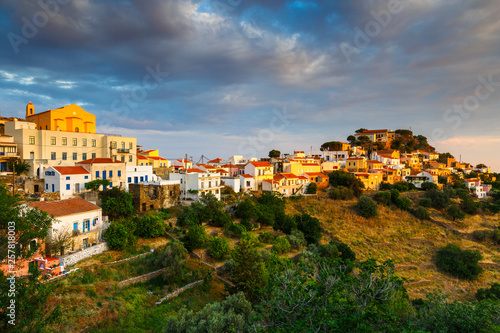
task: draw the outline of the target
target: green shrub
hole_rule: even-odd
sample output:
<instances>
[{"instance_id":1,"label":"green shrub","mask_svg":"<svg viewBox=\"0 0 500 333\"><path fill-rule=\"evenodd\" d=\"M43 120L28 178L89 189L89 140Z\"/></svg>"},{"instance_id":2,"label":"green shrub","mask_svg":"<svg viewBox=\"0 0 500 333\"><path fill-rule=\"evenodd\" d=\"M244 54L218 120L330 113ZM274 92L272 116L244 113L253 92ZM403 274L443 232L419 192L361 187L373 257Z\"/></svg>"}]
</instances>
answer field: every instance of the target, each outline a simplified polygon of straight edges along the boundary
<instances>
[{"instance_id":1,"label":"green shrub","mask_svg":"<svg viewBox=\"0 0 500 333\"><path fill-rule=\"evenodd\" d=\"M135 235L143 239L159 237L165 235L165 224L161 216L157 214L158 215L148 215L138 216L133 219L135 223Z\"/></svg>"},{"instance_id":2,"label":"green shrub","mask_svg":"<svg viewBox=\"0 0 500 333\"><path fill-rule=\"evenodd\" d=\"M461 209L466 213L471 215L475 215L476 214L478 209L478 205L470 195L469 195L466 197L462 198L460 205Z\"/></svg>"},{"instance_id":3,"label":"green shrub","mask_svg":"<svg viewBox=\"0 0 500 333\"><path fill-rule=\"evenodd\" d=\"M388 191L392 190L393 187L390 183L386 182L382 182L380 185L380 186L379 190L382 191Z\"/></svg>"},{"instance_id":4,"label":"green shrub","mask_svg":"<svg viewBox=\"0 0 500 333\"><path fill-rule=\"evenodd\" d=\"M483 241L492 238L493 232L489 230L475 230L473 233L473 238L478 241Z\"/></svg>"},{"instance_id":5,"label":"green shrub","mask_svg":"<svg viewBox=\"0 0 500 333\"><path fill-rule=\"evenodd\" d=\"M426 220L430 218L430 215L427 209L421 206L420 206L412 212L414 216L422 220Z\"/></svg>"},{"instance_id":6,"label":"green shrub","mask_svg":"<svg viewBox=\"0 0 500 333\"><path fill-rule=\"evenodd\" d=\"M258 238L260 242L270 244L272 244L276 237L270 232L264 232L260 233Z\"/></svg>"},{"instance_id":7,"label":"green shrub","mask_svg":"<svg viewBox=\"0 0 500 333\"><path fill-rule=\"evenodd\" d=\"M302 247L307 245L307 241L305 239L304 234L300 231L295 229L294 231L293 229L291 234L286 236L288 241L289 242L292 249L298 250Z\"/></svg>"},{"instance_id":8,"label":"green shrub","mask_svg":"<svg viewBox=\"0 0 500 333\"><path fill-rule=\"evenodd\" d=\"M400 196L400 191L397 190L397 189L393 189L389 192L391 192L391 201L394 203L396 203L396 201Z\"/></svg>"},{"instance_id":9,"label":"green shrub","mask_svg":"<svg viewBox=\"0 0 500 333\"><path fill-rule=\"evenodd\" d=\"M432 206L432 200L429 198L423 198L419 200L419 204L420 206L428 208Z\"/></svg>"},{"instance_id":10,"label":"green shrub","mask_svg":"<svg viewBox=\"0 0 500 333\"><path fill-rule=\"evenodd\" d=\"M411 184L407 182L403 181L402 182L398 182L393 185L393 189L395 189L399 191L400 192L405 192L410 190L411 188Z\"/></svg>"},{"instance_id":11,"label":"green shrub","mask_svg":"<svg viewBox=\"0 0 500 333\"><path fill-rule=\"evenodd\" d=\"M349 200L353 199L355 195L353 190L349 188L342 186L339 187L331 188L328 194L329 198L336 200Z\"/></svg>"},{"instance_id":12,"label":"green shrub","mask_svg":"<svg viewBox=\"0 0 500 333\"><path fill-rule=\"evenodd\" d=\"M290 250L291 246L288 240L284 237L279 237L275 239L273 243L272 251L276 253L281 254L288 252Z\"/></svg>"},{"instance_id":13,"label":"green shrub","mask_svg":"<svg viewBox=\"0 0 500 333\"><path fill-rule=\"evenodd\" d=\"M135 231L131 221L129 220L118 220L110 223L109 227L105 230L104 236L110 248L114 250L122 250L128 247L133 247L137 242L137 238L135 235Z\"/></svg>"},{"instance_id":14,"label":"green shrub","mask_svg":"<svg viewBox=\"0 0 500 333\"><path fill-rule=\"evenodd\" d=\"M209 254L216 259L223 259L229 255L231 250L230 246L228 242L225 238L215 237L214 237L210 244L209 250Z\"/></svg>"},{"instance_id":15,"label":"green shrub","mask_svg":"<svg viewBox=\"0 0 500 333\"><path fill-rule=\"evenodd\" d=\"M426 182L428 181L421 183L421 189L426 191L431 190L438 190L438 185L432 182Z\"/></svg>"},{"instance_id":16,"label":"green shrub","mask_svg":"<svg viewBox=\"0 0 500 333\"><path fill-rule=\"evenodd\" d=\"M425 196L430 199L432 200L433 206L434 207L438 209L444 209L449 206L450 202L450 199L447 193L437 190L428 190L430 191L426 191Z\"/></svg>"},{"instance_id":17,"label":"green shrub","mask_svg":"<svg viewBox=\"0 0 500 333\"><path fill-rule=\"evenodd\" d=\"M307 186L306 191L305 193L308 194L315 194L317 193L317 189L318 187L316 183L313 182L311 183Z\"/></svg>"},{"instance_id":18,"label":"green shrub","mask_svg":"<svg viewBox=\"0 0 500 333\"><path fill-rule=\"evenodd\" d=\"M229 228L229 232L234 235L240 235L244 232L246 232L246 230L244 226L240 224L232 224Z\"/></svg>"},{"instance_id":19,"label":"green shrub","mask_svg":"<svg viewBox=\"0 0 500 333\"><path fill-rule=\"evenodd\" d=\"M211 224L218 227L221 227L226 229L230 227L233 223L233 221L230 215L224 212L215 212L212 219Z\"/></svg>"},{"instance_id":20,"label":"green shrub","mask_svg":"<svg viewBox=\"0 0 500 333\"><path fill-rule=\"evenodd\" d=\"M297 229L297 223L295 219L293 217L286 215L282 220L276 221L275 225L272 227L276 230L280 230L284 232L286 234L291 234L292 230Z\"/></svg>"},{"instance_id":21,"label":"green shrub","mask_svg":"<svg viewBox=\"0 0 500 333\"><path fill-rule=\"evenodd\" d=\"M298 214L294 216L294 218L297 224L297 229L303 233L304 237L308 244L317 243L321 239L322 235L322 229L320 223L318 219L309 215L309 214L304 213L302 214Z\"/></svg>"},{"instance_id":22,"label":"green shrub","mask_svg":"<svg viewBox=\"0 0 500 333\"><path fill-rule=\"evenodd\" d=\"M453 219L454 222L457 219L462 219L465 217L465 213L462 212L458 206L454 205L453 205L449 207L446 212L447 212L448 216Z\"/></svg>"},{"instance_id":23,"label":"green shrub","mask_svg":"<svg viewBox=\"0 0 500 333\"><path fill-rule=\"evenodd\" d=\"M247 220L256 219L257 217L257 211L255 206L251 199L247 198L246 197L236 208L236 216L242 219L249 219Z\"/></svg>"},{"instance_id":24,"label":"green shrub","mask_svg":"<svg viewBox=\"0 0 500 333\"><path fill-rule=\"evenodd\" d=\"M374 196L373 198L377 203L382 204L387 206L391 205L392 200L391 193L390 191L383 191L381 192L377 192Z\"/></svg>"},{"instance_id":25,"label":"green shrub","mask_svg":"<svg viewBox=\"0 0 500 333\"><path fill-rule=\"evenodd\" d=\"M482 259L482 257L479 251L467 250L462 250L457 246L449 243L448 245L439 249L436 254L436 264L439 269L456 277L462 279L471 280L475 280L483 270L478 264L478 261Z\"/></svg>"},{"instance_id":26,"label":"green shrub","mask_svg":"<svg viewBox=\"0 0 500 333\"><path fill-rule=\"evenodd\" d=\"M247 219L243 219L240 223L243 227L244 226L247 231L250 231L254 229L255 228L254 224L250 222L251 221Z\"/></svg>"},{"instance_id":27,"label":"green shrub","mask_svg":"<svg viewBox=\"0 0 500 333\"><path fill-rule=\"evenodd\" d=\"M369 218L374 217L378 215L378 207L375 201L367 197L361 197L360 199L359 197L357 204L355 205L355 209L358 215L363 216L361 217Z\"/></svg>"},{"instance_id":28,"label":"green shrub","mask_svg":"<svg viewBox=\"0 0 500 333\"><path fill-rule=\"evenodd\" d=\"M411 200L407 198L403 198L399 197L401 198L397 198L395 203L399 209L407 211L411 208L411 204L412 204Z\"/></svg>"},{"instance_id":29,"label":"green shrub","mask_svg":"<svg viewBox=\"0 0 500 333\"><path fill-rule=\"evenodd\" d=\"M185 248L190 252L197 248L200 248L206 240L207 237L206 232L204 227L200 225L195 225L190 228L186 234L182 239L182 243L183 243Z\"/></svg>"},{"instance_id":30,"label":"green shrub","mask_svg":"<svg viewBox=\"0 0 500 333\"><path fill-rule=\"evenodd\" d=\"M490 288L486 289L481 288L477 290L477 291L475 295L476 299L481 300L485 300L487 299L491 300L498 301L500 300L500 283L495 283L491 284Z\"/></svg>"}]
</instances>

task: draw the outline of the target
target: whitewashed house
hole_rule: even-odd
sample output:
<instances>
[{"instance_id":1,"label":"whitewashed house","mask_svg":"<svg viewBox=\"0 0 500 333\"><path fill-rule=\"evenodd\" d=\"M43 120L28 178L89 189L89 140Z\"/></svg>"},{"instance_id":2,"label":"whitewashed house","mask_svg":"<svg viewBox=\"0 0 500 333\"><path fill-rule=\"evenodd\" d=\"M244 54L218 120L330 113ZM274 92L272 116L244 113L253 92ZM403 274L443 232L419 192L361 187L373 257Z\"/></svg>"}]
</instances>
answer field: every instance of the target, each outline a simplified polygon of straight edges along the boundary
<instances>
[{"instance_id":1,"label":"whitewashed house","mask_svg":"<svg viewBox=\"0 0 500 333\"><path fill-rule=\"evenodd\" d=\"M153 165L147 166L126 166L126 191L128 191L128 184L137 184L147 182L155 182L159 179L153 172Z\"/></svg>"},{"instance_id":2,"label":"whitewashed house","mask_svg":"<svg viewBox=\"0 0 500 333\"><path fill-rule=\"evenodd\" d=\"M50 166L41 174L45 181L45 192L51 193L52 192L60 192L61 199L68 199L79 193L86 191L85 184L91 181L91 174L87 169L81 166Z\"/></svg>"},{"instance_id":3,"label":"whitewashed house","mask_svg":"<svg viewBox=\"0 0 500 333\"><path fill-rule=\"evenodd\" d=\"M87 201L80 198L71 199L49 202L42 201L25 203L27 206L44 211L54 218L48 234L49 241L57 239L59 233L71 233L73 240L73 244L69 251L77 251L102 242L104 229L105 230L109 224L103 221L101 208Z\"/></svg>"},{"instance_id":4,"label":"whitewashed house","mask_svg":"<svg viewBox=\"0 0 500 333\"><path fill-rule=\"evenodd\" d=\"M240 185L241 191L245 192L249 191L253 191L257 190L255 179L252 175L245 174L241 174L240 176L239 174L240 180Z\"/></svg>"},{"instance_id":5,"label":"whitewashed house","mask_svg":"<svg viewBox=\"0 0 500 333\"><path fill-rule=\"evenodd\" d=\"M170 175L170 180L180 180L181 195L181 199L189 199L197 201L204 194L212 193L219 201L221 197L221 190L223 187L221 184L221 178L219 173L211 173L198 169L189 169L184 172L171 174Z\"/></svg>"},{"instance_id":6,"label":"whitewashed house","mask_svg":"<svg viewBox=\"0 0 500 333\"><path fill-rule=\"evenodd\" d=\"M431 182L437 184L438 184L438 176L436 176L424 171L423 171L419 173L410 174L403 177L403 178L406 182L414 184L416 188L421 188L422 183L427 182Z\"/></svg>"}]
</instances>

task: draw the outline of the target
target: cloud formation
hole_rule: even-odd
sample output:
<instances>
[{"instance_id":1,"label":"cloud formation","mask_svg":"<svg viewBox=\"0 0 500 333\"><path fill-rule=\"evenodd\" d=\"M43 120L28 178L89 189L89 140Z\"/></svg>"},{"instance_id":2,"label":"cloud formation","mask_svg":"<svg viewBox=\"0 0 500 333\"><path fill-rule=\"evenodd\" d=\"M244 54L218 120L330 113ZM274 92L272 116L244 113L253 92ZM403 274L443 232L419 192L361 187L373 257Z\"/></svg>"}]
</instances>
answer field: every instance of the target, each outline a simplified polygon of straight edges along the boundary
<instances>
[{"instance_id":1,"label":"cloud formation","mask_svg":"<svg viewBox=\"0 0 500 333\"><path fill-rule=\"evenodd\" d=\"M5 0L0 5L0 103L3 114L23 116L24 105L31 99L39 111L75 102L96 115L101 126L134 133L145 146L160 148L167 156L182 156L187 149L193 155L227 155L235 153L241 142L267 128L274 110L286 107L295 118L258 152L262 155L275 148L287 151L321 145L325 140L344 139L357 128L412 128L415 133L426 135L438 149L460 153L460 144L453 144L462 137L498 137L500 86L492 84L492 93L472 112L461 113L454 111L454 106L475 93L480 77L492 76L493 83L500 82L499 42L500 28L500 9L495 0L460 1L426 0L307 1L287 0L117 0L113 1L95 0ZM157 68L164 74L161 81L150 80L145 85L145 77ZM340 45L348 45L357 48L348 61ZM500 160L496 157L484 157L492 164L500 171ZM145 130L163 132L165 136L140 135ZM477 144L494 146L495 142L468 142L472 151ZM461 117L460 125L450 121L450 117Z\"/></svg>"}]
</instances>

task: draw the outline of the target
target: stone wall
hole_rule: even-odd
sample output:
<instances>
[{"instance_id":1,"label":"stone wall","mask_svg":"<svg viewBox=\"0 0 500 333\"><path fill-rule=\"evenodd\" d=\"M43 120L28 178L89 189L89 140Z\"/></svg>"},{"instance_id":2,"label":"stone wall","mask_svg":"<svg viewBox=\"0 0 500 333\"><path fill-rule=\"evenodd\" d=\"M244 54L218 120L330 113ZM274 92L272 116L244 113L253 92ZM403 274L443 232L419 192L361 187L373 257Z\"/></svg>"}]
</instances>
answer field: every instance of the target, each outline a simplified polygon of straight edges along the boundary
<instances>
[{"instance_id":1,"label":"stone wall","mask_svg":"<svg viewBox=\"0 0 500 333\"><path fill-rule=\"evenodd\" d=\"M167 167L159 167L157 168L153 168L153 173L164 180L168 180L171 168Z\"/></svg>"},{"instance_id":2,"label":"stone wall","mask_svg":"<svg viewBox=\"0 0 500 333\"><path fill-rule=\"evenodd\" d=\"M180 184L166 185L159 185L129 184L129 191L133 196L133 201L135 209L140 212L144 212L151 209L157 210L161 208L169 208L178 204L180 197Z\"/></svg>"},{"instance_id":3,"label":"stone wall","mask_svg":"<svg viewBox=\"0 0 500 333\"><path fill-rule=\"evenodd\" d=\"M109 250L107 243L102 243L97 245L96 245L80 251L64 256L59 258L61 264L65 266L70 266L80 261L90 257L104 252Z\"/></svg>"},{"instance_id":4,"label":"stone wall","mask_svg":"<svg viewBox=\"0 0 500 333\"><path fill-rule=\"evenodd\" d=\"M147 281L155 277L161 275L164 269L161 269L156 271L149 273L136 277L131 278L126 280L120 281L118 284L119 287L123 287L128 285Z\"/></svg>"},{"instance_id":5,"label":"stone wall","mask_svg":"<svg viewBox=\"0 0 500 333\"><path fill-rule=\"evenodd\" d=\"M176 297L181 293L200 284L204 282L204 280L201 280L194 282L187 285L181 288L180 288L169 294L168 294L164 297L155 303L158 305L162 303L164 301L171 298Z\"/></svg>"},{"instance_id":6,"label":"stone wall","mask_svg":"<svg viewBox=\"0 0 500 333\"><path fill-rule=\"evenodd\" d=\"M51 192L49 193L42 193L41 195L44 199L46 201L56 201L61 200L60 196L60 192Z\"/></svg>"},{"instance_id":7,"label":"stone wall","mask_svg":"<svg viewBox=\"0 0 500 333\"><path fill-rule=\"evenodd\" d=\"M26 194L30 194L39 193L43 192L45 188L45 183L44 179L41 179L32 177L28 177L24 179L24 189ZM38 191L34 191L37 186Z\"/></svg>"}]
</instances>

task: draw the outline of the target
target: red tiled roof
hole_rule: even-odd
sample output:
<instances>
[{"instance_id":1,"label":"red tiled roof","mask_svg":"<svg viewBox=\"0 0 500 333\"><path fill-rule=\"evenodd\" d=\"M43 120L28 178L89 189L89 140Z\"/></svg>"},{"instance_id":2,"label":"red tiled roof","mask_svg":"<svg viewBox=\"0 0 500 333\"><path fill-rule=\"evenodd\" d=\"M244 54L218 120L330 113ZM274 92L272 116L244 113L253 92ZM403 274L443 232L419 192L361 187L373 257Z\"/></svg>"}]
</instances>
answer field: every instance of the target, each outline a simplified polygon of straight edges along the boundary
<instances>
[{"instance_id":1,"label":"red tiled roof","mask_svg":"<svg viewBox=\"0 0 500 333\"><path fill-rule=\"evenodd\" d=\"M113 160L110 158L92 158L94 159L90 159L83 161L75 163L78 164L97 164L114 163L125 163L117 160Z\"/></svg>"},{"instance_id":2,"label":"red tiled roof","mask_svg":"<svg viewBox=\"0 0 500 333\"><path fill-rule=\"evenodd\" d=\"M228 173L228 172L222 169L217 169L216 171L220 173Z\"/></svg>"},{"instance_id":3,"label":"red tiled roof","mask_svg":"<svg viewBox=\"0 0 500 333\"><path fill-rule=\"evenodd\" d=\"M248 174L243 174L239 175L242 176L244 178L254 178L254 177Z\"/></svg>"},{"instance_id":4,"label":"red tiled roof","mask_svg":"<svg viewBox=\"0 0 500 333\"><path fill-rule=\"evenodd\" d=\"M217 158L212 160L211 160L206 163L219 163L224 161L223 159Z\"/></svg>"},{"instance_id":5,"label":"red tiled roof","mask_svg":"<svg viewBox=\"0 0 500 333\"><path fill-rule=\"evenodd\" d=\"M61 167L57 166L56 167L52 167L62 175L67 175L86 174L90 174L90 172L83 167L81 166L65 166Z\"/></svg>"},{"instance_id":6,"label":"red tiled roof","mask_svg":"<svg viewBox=\"0 0 500 333\"><path fill-rule=\"evenodd\" d=\"M228 168L235 167L235 165L231 164L224 164L226 165L222 165L221 167Z\"/></svg>"},{"instance_id":7,"label":"red tiled roof","mask_svg":"<svg viewBox=\"0 0 500 333\"><path fill-rule=\"evenodd\" d=\"M81 213L97 210L101 210L101 208L87 201L80 198L74 198L65 200L49 202L43 201L25 203L29 206L46 212L50 215L55 217L59 217L64 216Z\"/></svg>"},{"instance_id":8,"label":"red tiled roof","mask_svg":"<svg viewBox=\"0 0 500 333\"><path fill-rule=\"evenodd\" d=\"M146 151L142 152L144 153L148 153L156 151L154 150L148 150Z\"/></svg>"},{"instance_id":9,"label":"red tiled roof","mask_svg":"<svg viewBox=\"0 0 500 333\"><path fill-rule=\"evenodd\" d=\"M351 158L346 159L348 160L364 160L364 158L358 158L351 157Z\"/></svg>"},{"instance_id":10,"label":"red tiled roof","mask_svg":"<svg viewBox=\"0 0 500 333\"><path fill-rule=\"evenodd\" d=\"M388 132L388 130L386 129L383 129L379 130L366 130L361 133L357 133L354 135L356 135L373 134L383 132Z\"/></svg>"},{"instance_id":11,"label":"red tiled roof","mask_svg":"<svg viewBox=\"0 0 500 333\"><path fill-rule=\"evenodd\" d=\"M272 167L270 166L272 165L267 162L250 162L250 164L251 164L255 167Z\"/></svg>"},{"instance_id":12,"label":"red tiled roof","mask_svg":"<svg viewBox=\"0 0 500 333\"><path fill-rule=\"evenodd\" d=\"M309 178L304 176L298 176L299 179L309 180Z\"/></svg>"},{"instance_id":13,"label":"red tiled roof","mask_svg":"<svg viewBox=\"0 0 500 333\"><path fill-rule=\"evenodd\" d=\"M144 156L138 155L137 154L137 159L142 160L147 160L148 158Z\"/></svg>"},{"instance_id":14,"label":"red tiled roof","mask_svg":"<svg viewBox=\"0 0 500 333\"><path fill-rule=\"evenodd\" d=\"M366 162L371 163L383 164L384 163L374 160L369 160Z\"/></svg>"},{"instance_id":15,"label":"red tiled roof","mask_svg":"<svg viewBox=\"0 0 500 333\"><path fill-rule=\"evenodd\" d=\"M289 179L294 179L298 178L298 176L292 173L280 173L279 175L283 176Z\"/></svg>"},{"instance_id":16,"label":"red tiled roof","mask_svg":"<svg viewBox=\"0 0 500 333\"><path fill-rule=\"evenodd\" d=\"M329 177L322 173L316 172L312 172L314 173L304 173L310 177L316 177L329 178Z\"/></svg>"},{"instance_id":17,"label":"red tiled roof","mask_svg":"<svg viewBox=\"0 0 500 333\"><path fill-rule=\"evenodd\" d=\"M153 156L149 156L150 159L157 160L168 160L162 157Z\"/></svg>"},{"instance_id":18,"label":"red tiled roof","mask_svg":"<svg viewBox=\"0 0 500 333\"><path fill-rule=\"evenodd\" d=\"M321 165L314 163L302 163L303 166L318 166L318 167Z\"/></svg>"},{"instance_id":19,"label":"red tiled roof","mask_svg":"<svg viewBox=\"0 0 500 333\"><path fill-rule=\"evenodd\" d=\"M208 172L195 168L191 168L193 169L187 169L187 172L190 173L206 173Z\"/></svg>"}]
</instances>

